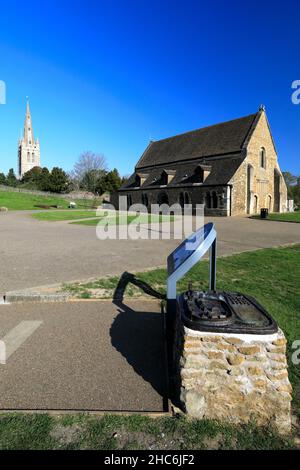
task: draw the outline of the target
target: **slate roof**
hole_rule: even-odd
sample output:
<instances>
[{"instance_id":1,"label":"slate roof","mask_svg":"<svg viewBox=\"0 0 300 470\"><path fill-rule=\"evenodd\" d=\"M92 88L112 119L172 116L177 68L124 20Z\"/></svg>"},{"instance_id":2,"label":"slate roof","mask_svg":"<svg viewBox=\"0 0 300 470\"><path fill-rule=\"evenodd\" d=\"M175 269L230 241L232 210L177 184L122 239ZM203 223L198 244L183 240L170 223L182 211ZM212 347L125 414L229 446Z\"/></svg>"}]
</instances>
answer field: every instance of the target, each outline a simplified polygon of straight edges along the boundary
<instances>
[{"instance_id":1,"label":"slate roof","mask_svg":"<svg viewBox=\"0 0 300 470\"><path fill-rule=\"evenodd\" d=\"M208 158L212 156L229 154L237 152L241 150L246 139L258 114L256 113L241 118L206 127L157 141L152 142L148 147L136 165L136 170L140 171L142 168L159 165L165 165L176 162L193 159Z\"/></svg>"},{"instance_id":2,"label":"slate roof","mask_svg":"<svg viewBox=\"0 0 300 470\"><path fill-rule=\"evenodd\" d=\"M163 172L174 176L168 187L176 187L184 185L192 185L197 183L197 168L199 164L204 169L210 169L210 172L202 185L227 185L241 164L245 157L243 150L244 146L248 139L261 112L259 112L248 116L203 128L158 141L150 143L135 167L135 171L120 189L123 190L137 188L136 174L144 174L146 178L140 189L154 188L164 184Z\"/></svg>"},{"instance_id":3,"label":"slate roof","mask_svg":"<svg viewBox=\"0 0 300 470\"><path fill-rule=\"evenodd\" d=\"M210 173L205 180L204 185L222 185L228 183L241 164L245 157L239 153L216 159L210 161L210 165L211 169ZM197 161L196 162L176 164L176 170L175 175L170 184L168 184L168 188L181 185L191 185L197 182L194 177L196 169L201 162ZM165 169L158 167L151 170L147 178L141 187L143 189L149 189L158 187L162 184L162 174ZM123 185L121 189L126 190L136 188L136 173L133 173L127 181Z\"/></svg>"}]
</instances>

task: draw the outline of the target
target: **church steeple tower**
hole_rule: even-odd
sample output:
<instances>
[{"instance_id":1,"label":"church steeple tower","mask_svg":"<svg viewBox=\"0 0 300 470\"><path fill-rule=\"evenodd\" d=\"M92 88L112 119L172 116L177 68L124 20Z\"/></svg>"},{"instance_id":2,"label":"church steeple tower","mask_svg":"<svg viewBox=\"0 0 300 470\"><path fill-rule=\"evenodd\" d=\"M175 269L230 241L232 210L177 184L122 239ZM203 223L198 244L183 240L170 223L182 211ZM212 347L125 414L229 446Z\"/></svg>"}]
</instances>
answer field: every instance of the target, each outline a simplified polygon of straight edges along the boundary
<instances>
[{"instance_id":1,"label":"church steeple tower","mask_svg":"<svg viewBox=\"0 0 300 470\"><path fill-rule=\"evenodd\" d=\"M25 142L29 145L34 141L32 125L31 113L30 112L29 100L27 99L26 109L26 113L24 127L24 138Z\"/></svg>"},{"instance_id":2,"label":"church steeple tower","mask_svg":"<svg viewBox=\"0 0 300 470\"><path fill-rule=\"evenodd\" d=\"M35 140L34 137L30 107L28 98L27 97L26 109L26 113L25 117L23 138L20 139L18 147L18 157L19 177L21 178L25 173L31 169L36 166L40 166L40 147L38 139Z\"/></svg>"}]
</instances>

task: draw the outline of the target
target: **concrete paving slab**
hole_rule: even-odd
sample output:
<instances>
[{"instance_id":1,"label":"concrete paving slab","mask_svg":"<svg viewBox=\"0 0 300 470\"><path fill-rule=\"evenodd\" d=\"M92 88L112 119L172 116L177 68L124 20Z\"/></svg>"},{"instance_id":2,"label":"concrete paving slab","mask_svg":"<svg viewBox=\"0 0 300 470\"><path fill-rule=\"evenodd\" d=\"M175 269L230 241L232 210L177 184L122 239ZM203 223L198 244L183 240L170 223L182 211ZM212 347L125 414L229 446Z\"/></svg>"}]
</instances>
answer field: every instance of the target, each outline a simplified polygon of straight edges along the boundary
<instances>
[{"instance_id":1,"label":"concrete paving slab","mask_svg":"<svg viewBox=\"0 0 300 470\"><path fill-rule=\"evenodd\" d=\"M0 306L0 339L8 335L16 328L20 337L21 322L42 322L28 335L28 325L26 326L27 336L24 341L19 342L5 364L0 364L0 410L69 410L162 412L166 403L166 376L162 318L159 301L143 301L139 300L115 305L109 301L57 303L53 304L16 304Z\"/></svg>"}]
</instances>

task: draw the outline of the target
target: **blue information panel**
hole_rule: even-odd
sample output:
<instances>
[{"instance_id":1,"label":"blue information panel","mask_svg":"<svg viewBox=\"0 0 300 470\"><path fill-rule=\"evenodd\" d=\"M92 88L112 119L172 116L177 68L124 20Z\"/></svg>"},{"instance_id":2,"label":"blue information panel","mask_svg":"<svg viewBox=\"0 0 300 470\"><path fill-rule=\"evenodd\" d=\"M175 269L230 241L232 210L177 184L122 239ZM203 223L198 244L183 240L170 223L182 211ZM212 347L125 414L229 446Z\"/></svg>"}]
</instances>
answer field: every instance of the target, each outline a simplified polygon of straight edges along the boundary
<instances>
[{"instance_id":1,"label":"blue information panel","mask_svg":"<svg viewBox=\"0 0 300 470\"><path fill-rule=\"evenodd\" d=\"M193 255L198 248L203 244L204 244L206 239L207 239L213 228L213 223L209 223L202 227L192 234L186 239L169 255L167 260L168 270L168 274L170 275L179 268L186 262L189 257Z\"/></svg>"}]
</instances>

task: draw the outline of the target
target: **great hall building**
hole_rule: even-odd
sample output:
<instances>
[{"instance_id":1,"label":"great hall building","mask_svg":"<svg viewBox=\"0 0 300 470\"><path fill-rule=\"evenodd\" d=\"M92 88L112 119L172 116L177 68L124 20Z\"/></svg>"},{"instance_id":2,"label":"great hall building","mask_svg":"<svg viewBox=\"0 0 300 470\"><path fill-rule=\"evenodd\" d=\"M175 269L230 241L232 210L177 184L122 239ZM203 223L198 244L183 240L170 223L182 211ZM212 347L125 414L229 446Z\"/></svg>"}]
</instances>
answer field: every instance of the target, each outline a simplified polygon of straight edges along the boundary
<instances>
[{"instance_id":1,"label":"great hall building","mask_svg":"<svg viewBox=\"0 0 300 470\"><path fill-rule=\"evenodd\" d=\"M259 213L260 208L267 208L272 212L283 212L287 210L287 189L280 169L276 149L264 108L262 105L258 112L241 118L203 128L150 143L136 165L135 171L112 198L112 202L117 206L117 196L127 196L127 206L137 203L142 203L150 209L151 204L159 204L166 203L170 205L178 203L182 206L186 204L205 204L205 214L227 216Z\"/></svg>"}]
</instances>

